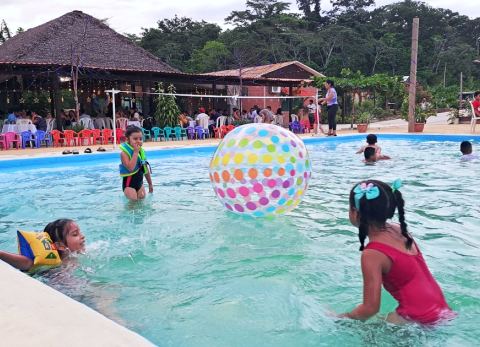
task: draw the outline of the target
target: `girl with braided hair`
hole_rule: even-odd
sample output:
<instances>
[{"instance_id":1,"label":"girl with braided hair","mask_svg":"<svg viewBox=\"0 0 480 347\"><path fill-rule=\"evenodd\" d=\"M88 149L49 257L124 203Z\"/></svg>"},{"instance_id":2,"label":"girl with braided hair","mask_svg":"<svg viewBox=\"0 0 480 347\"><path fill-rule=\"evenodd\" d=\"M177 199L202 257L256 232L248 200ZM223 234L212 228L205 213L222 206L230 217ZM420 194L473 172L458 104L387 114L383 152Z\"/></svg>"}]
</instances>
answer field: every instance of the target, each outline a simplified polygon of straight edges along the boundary
<instances>
[{"instance_id":1,"label":"girl with braided hair","mask_svg":"<svg viewBox=\"0 0 480 347\"><path fill-rule=\"evenodd\" d=\"M431 274L423 257L417 245L408 231L405 220L404 201L400 190L401 182L397 179L392 186L376 180L367 180L358 184L351 190L349 200L350 204L349 217L352 224L358 227L358 235L360 243L361 263L364 282L363 302L351 312L340 316L354 319L365 320L376 314L380 309L381 285L400 303L395 312L388 314L387 321L398 324L413 322L430 325L454 316L445 299L441 289ZM397 209L400 224L386 222L394 216ZM365 247L365 241L368 236L369 242Z\"/></svg>"}]
</instances>

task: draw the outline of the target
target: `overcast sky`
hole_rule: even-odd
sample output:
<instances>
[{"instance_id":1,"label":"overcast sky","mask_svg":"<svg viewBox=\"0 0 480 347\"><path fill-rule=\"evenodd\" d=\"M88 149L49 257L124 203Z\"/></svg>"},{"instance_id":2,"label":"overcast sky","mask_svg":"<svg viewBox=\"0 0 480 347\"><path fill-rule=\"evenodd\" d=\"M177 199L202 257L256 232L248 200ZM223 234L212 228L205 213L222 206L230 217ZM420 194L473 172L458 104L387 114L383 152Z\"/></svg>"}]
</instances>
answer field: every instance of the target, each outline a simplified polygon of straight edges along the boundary
<instances>
[{"instance_id":1,"label":"overcast sky","mask_svg":"<svg viewBox=\"0 0 480 347\"><path fill-rule=\"evenodd\" d=\"M26 29L33 27L60 16L70 11L79 10L101 19L108 18L108 23L112 28L121 33L140 33L142 27L154 27L159 19L170 18L175 15L184 16L199 20L203 19L209 22L215 22L223 26L225 17L229 15L232 10L241 10L245 8L245 0L152 0L82 0L80 5L78 0L44 0L40 1L26 0L0 0L0 19L5 19L12 32L19 27ZM435 7L449 8L472 18L480 17L480 8L478 0L459 1L443 0L426 0L425 2ZM397 1L391 0L376 0L377 7ZM329 9L330 1L322 0L323 9ZM297 10L296 0L286 0L292 3L291 10Z\"/></svg>"}]
</instances>

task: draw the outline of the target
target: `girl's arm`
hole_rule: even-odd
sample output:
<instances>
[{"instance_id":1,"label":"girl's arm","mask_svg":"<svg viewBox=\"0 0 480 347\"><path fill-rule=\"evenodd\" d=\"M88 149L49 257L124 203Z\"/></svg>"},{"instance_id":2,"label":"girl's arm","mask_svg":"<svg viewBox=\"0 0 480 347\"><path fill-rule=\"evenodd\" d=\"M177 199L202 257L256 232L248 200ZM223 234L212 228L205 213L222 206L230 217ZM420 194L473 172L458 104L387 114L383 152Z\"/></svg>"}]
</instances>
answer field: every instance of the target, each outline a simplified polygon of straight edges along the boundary
<instances>
[{"instance_id":1,"label":"girl's arm","mask_svg":"<svg viewBox=\"0 0 480 347\"><path fill-rule=\"evenodd\" d=\"M361 259L361 263L364 283L363 294L363 303L357 306L352 312L341 315L341 317L345 317L353 319L366 320L377 313L379 311L381 299L382 273L382 269L385 264L383 263L389 260L388 258L379 252L372 250L364 250Z\"/></svg>"},{"instance_id":2,"label":"girl's arm","mask_svg":"<svg viewBox=\"0 0 480 347\"><path fill-rule=\"evenodd\" d=\"M138 160L139 150L135 149L131 159L129 159L127 154L123 152L121 152L121 159L122 163L129 171L133 171L135 168L136 164Z\"/></svg>"},{"instance_id":3,"label":"girl's arm","mask_svg":"<svg viewBox=\"0 0 480 347\"><path fill-rule=\"evenodd\" d=\"M33 265L33 261L29 258L22 255L15 254L7 252L1 251L0 252L0 260L2 260L12 266L20 270L25 271L29 270Z\"/></svg>"},{"instance_id":4,"label":"girl's arm","mask_svg":"<svg viewBox=\"0 0 480 347\"><path fill-rule=\"evenodd\" d=\"M153 193L153 183L151 178L151 174L149 173L148 172L145 176L149 186L149 193Z\"/></svg>"},{"instance_id":5,"label":"girl's arm","mask_svg":"<svg viewBox=\"0 0 480 347\"><path fill-rule=\"evenodd\" d=\"M363 153L365 149L366 146L362 146L356 153L357 154Z\"/></svg>"}]
</instances>

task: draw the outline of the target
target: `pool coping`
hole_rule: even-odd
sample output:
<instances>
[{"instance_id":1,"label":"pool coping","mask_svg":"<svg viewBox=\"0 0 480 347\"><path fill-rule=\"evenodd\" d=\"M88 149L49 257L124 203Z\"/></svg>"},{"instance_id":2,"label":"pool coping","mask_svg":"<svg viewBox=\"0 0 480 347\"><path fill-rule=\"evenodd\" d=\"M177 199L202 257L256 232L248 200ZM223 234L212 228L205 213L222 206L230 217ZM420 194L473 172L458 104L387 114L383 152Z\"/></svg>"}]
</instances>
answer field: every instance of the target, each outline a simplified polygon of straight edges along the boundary
<instances>
[{"instance_id":1,"label":"pool coping","mask_svg":"<svg viewBox=\"0 0 480 347\"><path fill-rule=\"evenodd\" d=\"M9 346L25 346L42 345L54 347L65 347L66 343L70 347L96 346L139 347L156 346L142 336L124 327L85 305L59 292L54 289L1 261L0 262L0 277L2 281L0 288L0 304L2 311L0 318L0 325L2 329L2 345Z\"/></svg>"},{"instance_id":2,"label":"pool coping","mask_svg":"<svg viewBox=\"0 0 480 347\"><path fill-rule=\"evenodd\" d=\"M117 149L106 152L95 152L90 154L68 155L45 153L35 156L10 158L0 157L0 170L11 171L15 171L21 169L43 168L51 166L59 167L64 166L69 166L86 165L104 162L104 163L111 162L111 159L118 158L119 149ZM149 158L155 158L167 156L182 155L189 155L197 153L211 153L218 145L218 143L193 145L191 144L166 146L157 146L151 145L145 148ZM456 141L471 140L480 141L480 135L470 134L455 134L393 133L377 134L380 142L383 139L419 139L427 141ZM350 141L354 139L360 140L365 138L366 134L346 134L344 135L335 137L317 136L302 136L301 138L306 145L320 143L340 143Z\"/></svg>"}]
</instances>

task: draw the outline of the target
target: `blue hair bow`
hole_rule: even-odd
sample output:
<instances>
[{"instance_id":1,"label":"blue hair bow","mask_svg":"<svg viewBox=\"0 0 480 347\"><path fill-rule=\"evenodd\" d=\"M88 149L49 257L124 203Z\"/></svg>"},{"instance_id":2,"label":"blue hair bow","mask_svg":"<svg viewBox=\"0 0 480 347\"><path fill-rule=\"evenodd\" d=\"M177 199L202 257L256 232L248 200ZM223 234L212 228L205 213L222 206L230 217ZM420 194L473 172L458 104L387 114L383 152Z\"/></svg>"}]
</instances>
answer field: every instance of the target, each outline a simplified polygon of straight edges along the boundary
<instances>
[{"instance_id":1,"label":"blue hair bow","mask_svg":"<svg viewBox=\"0 0 480 347\"><path fill-rule=\"evenodd\" d=\"M401 179L397 179L395 180L394 180L391 186L392 190L392 192L396 192L395 191L400 189L402 186L402 181Z\"/></svg>"},{"instance_id":2,"label":"blue hair bow","mask_svg":"<svg viewBox=\"0 0 480 347\"><path fill-rule=\"evenodd\" d=\"M378 187L371 183L366 184L365 182L359 184L355 187L353 191L355 195L354 196L355 206L358 211L360 207L360 200L365 196L367 200L371 200L376 198L380 195L380 191Z\"/></svg>"}]
</instances>

